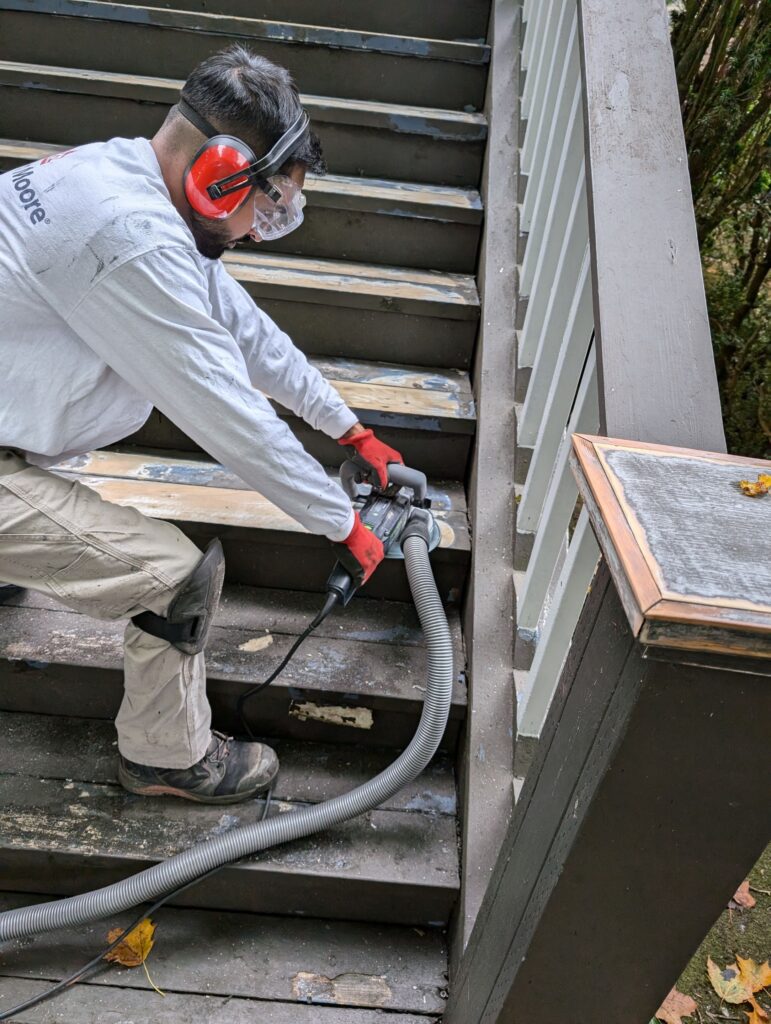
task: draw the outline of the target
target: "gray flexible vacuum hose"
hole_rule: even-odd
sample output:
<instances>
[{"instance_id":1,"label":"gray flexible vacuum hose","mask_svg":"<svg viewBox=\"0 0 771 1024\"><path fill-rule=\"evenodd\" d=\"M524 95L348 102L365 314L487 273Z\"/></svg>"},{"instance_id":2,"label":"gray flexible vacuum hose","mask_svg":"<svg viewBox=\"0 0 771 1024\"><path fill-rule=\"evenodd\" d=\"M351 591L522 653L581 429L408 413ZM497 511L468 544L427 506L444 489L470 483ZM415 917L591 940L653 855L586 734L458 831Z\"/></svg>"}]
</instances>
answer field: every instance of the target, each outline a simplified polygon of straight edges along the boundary
<instances>
[{"instance_id":1,"label":"gray flexible vacuum hose","mask_svg":"<svg viewBox=\"0 0 771 1024\"><path fill-rule=\"evenodd\" d=\"M453 657L449 629L430 565L427 544L422 537L415 535L404 538L403 549L410 588L423 630L428 653L428 676L423 710L416 733L405 751L380 774L346 794L289 814L281 814L251 825L235 828L221 836L196 845L126 879L94 891L38 905L10 910L0 914L0 942L100 920L162 895L220 865L279 844L324 830L379 806L422 772L433 756L444 732L450 708L453 680Z\"/></svg>"}]
</instances>

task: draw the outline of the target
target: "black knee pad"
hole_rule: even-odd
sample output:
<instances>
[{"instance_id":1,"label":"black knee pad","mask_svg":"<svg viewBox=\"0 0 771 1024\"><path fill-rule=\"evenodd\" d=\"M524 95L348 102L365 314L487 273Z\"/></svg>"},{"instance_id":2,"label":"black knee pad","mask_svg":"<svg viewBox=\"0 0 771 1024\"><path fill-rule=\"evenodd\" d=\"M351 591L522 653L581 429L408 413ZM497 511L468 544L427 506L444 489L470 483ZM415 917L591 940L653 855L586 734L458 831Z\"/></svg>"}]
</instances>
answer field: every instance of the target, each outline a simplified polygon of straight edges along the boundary
<instances>
[{"instance_id":1,"label":"black knee pad","mask_svg":"<svg viewBox=\"0 0 771 1024\"><path fill-rule=\"evenodd\" d=\"M140 629L152 635L167 641L185 654L196 654L204 649L218 606L224 579L225 563L223 550L219 538L211 541L198 565L183 582L168 608L165 616L160 616L148 610L132 617L131 621Z\"/></svg>"}]
</instances>

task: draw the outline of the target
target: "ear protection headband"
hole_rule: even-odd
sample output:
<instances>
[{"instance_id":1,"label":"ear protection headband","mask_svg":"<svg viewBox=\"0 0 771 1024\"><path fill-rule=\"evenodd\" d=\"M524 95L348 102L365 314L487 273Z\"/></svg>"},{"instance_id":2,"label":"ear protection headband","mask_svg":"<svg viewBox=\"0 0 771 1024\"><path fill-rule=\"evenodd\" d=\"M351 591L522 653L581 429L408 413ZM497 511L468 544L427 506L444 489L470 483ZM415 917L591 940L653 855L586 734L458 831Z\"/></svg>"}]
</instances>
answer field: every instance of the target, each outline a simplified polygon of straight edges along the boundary
<instances>
[{"instance_id":1,"label":"ear protection headband","mask_svg":"<svg viewBox=\"0 0 771 1024\"><path fill-rule=\"evenodd\" d=\"M276 203L282 198L281 192L268 180L286 161L297 148L308 128L309 120L307 113L302 110L289 128L263 157L257 158L251 148L238 138L220 133L182 97L177 103L178 111L208 138L193 157L184 175L184 190L187 199L193 209L207 219L221 220L236 212L251 194L254 187L258 187Z\"/></svg>"}]
</instances>

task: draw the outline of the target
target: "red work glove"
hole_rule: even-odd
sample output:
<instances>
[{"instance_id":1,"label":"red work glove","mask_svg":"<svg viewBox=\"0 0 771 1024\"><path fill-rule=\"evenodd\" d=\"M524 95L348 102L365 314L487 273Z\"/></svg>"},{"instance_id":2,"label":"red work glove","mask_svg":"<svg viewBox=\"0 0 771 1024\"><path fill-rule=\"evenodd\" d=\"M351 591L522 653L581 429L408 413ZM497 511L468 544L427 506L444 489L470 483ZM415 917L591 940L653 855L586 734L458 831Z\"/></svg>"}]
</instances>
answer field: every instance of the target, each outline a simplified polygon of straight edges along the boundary
<instances>
[{"instance_id":1,"label":"red work glove","mask_svg":"<svg viewBox=\"0 0 771 1024\"><path fill-rule=\"evenodd\" d=\"M403 458L397 451L378 440L371 429L366 429L347 438L338 439L338 443L342 445L350 445L355 449L361 463L366 463L369 470L379 479L380 487L384 490L388 483L387 463L398 463L403 464Z\"/></svg>"},{"instance_id":2,"label":"red work glove","mask_svg":"<svg viewBox=\"0 0 771 1024\"><path fill-rule=\"evenodd\" d=\"M358 511L356 511L354 525L348 537L343 541L336 545L340 561L351 574L359 587L367 581L384 557L384 550L382 541L363 525Z\"/></svg>"}]
</instances>

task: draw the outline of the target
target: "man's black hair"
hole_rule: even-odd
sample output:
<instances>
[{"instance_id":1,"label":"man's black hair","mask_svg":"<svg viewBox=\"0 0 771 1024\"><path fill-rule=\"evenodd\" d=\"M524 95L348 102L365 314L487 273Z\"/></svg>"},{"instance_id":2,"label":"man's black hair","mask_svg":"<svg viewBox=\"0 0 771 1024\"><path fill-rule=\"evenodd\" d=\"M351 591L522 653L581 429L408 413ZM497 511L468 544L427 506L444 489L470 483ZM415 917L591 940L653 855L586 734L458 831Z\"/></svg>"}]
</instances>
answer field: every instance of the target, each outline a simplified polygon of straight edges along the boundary
<instances>
[{"instance_id":1,"label":"man's black hair","mask_svg":"<svg viewBox=\"0 0 771 1024\"><path fill-rule=\"evenodd\" d=\"M236 43L202 61L192 72L183 87L183 95L190 105L219 131L240 138L252 148L258 157L268 151L296 119L302 109L298 90L289 72L285 69ZM311 172L322 175L326 170L320 141L314 132L310 131L285 166L300 162Z\"/></svg>"}]
</instances>

